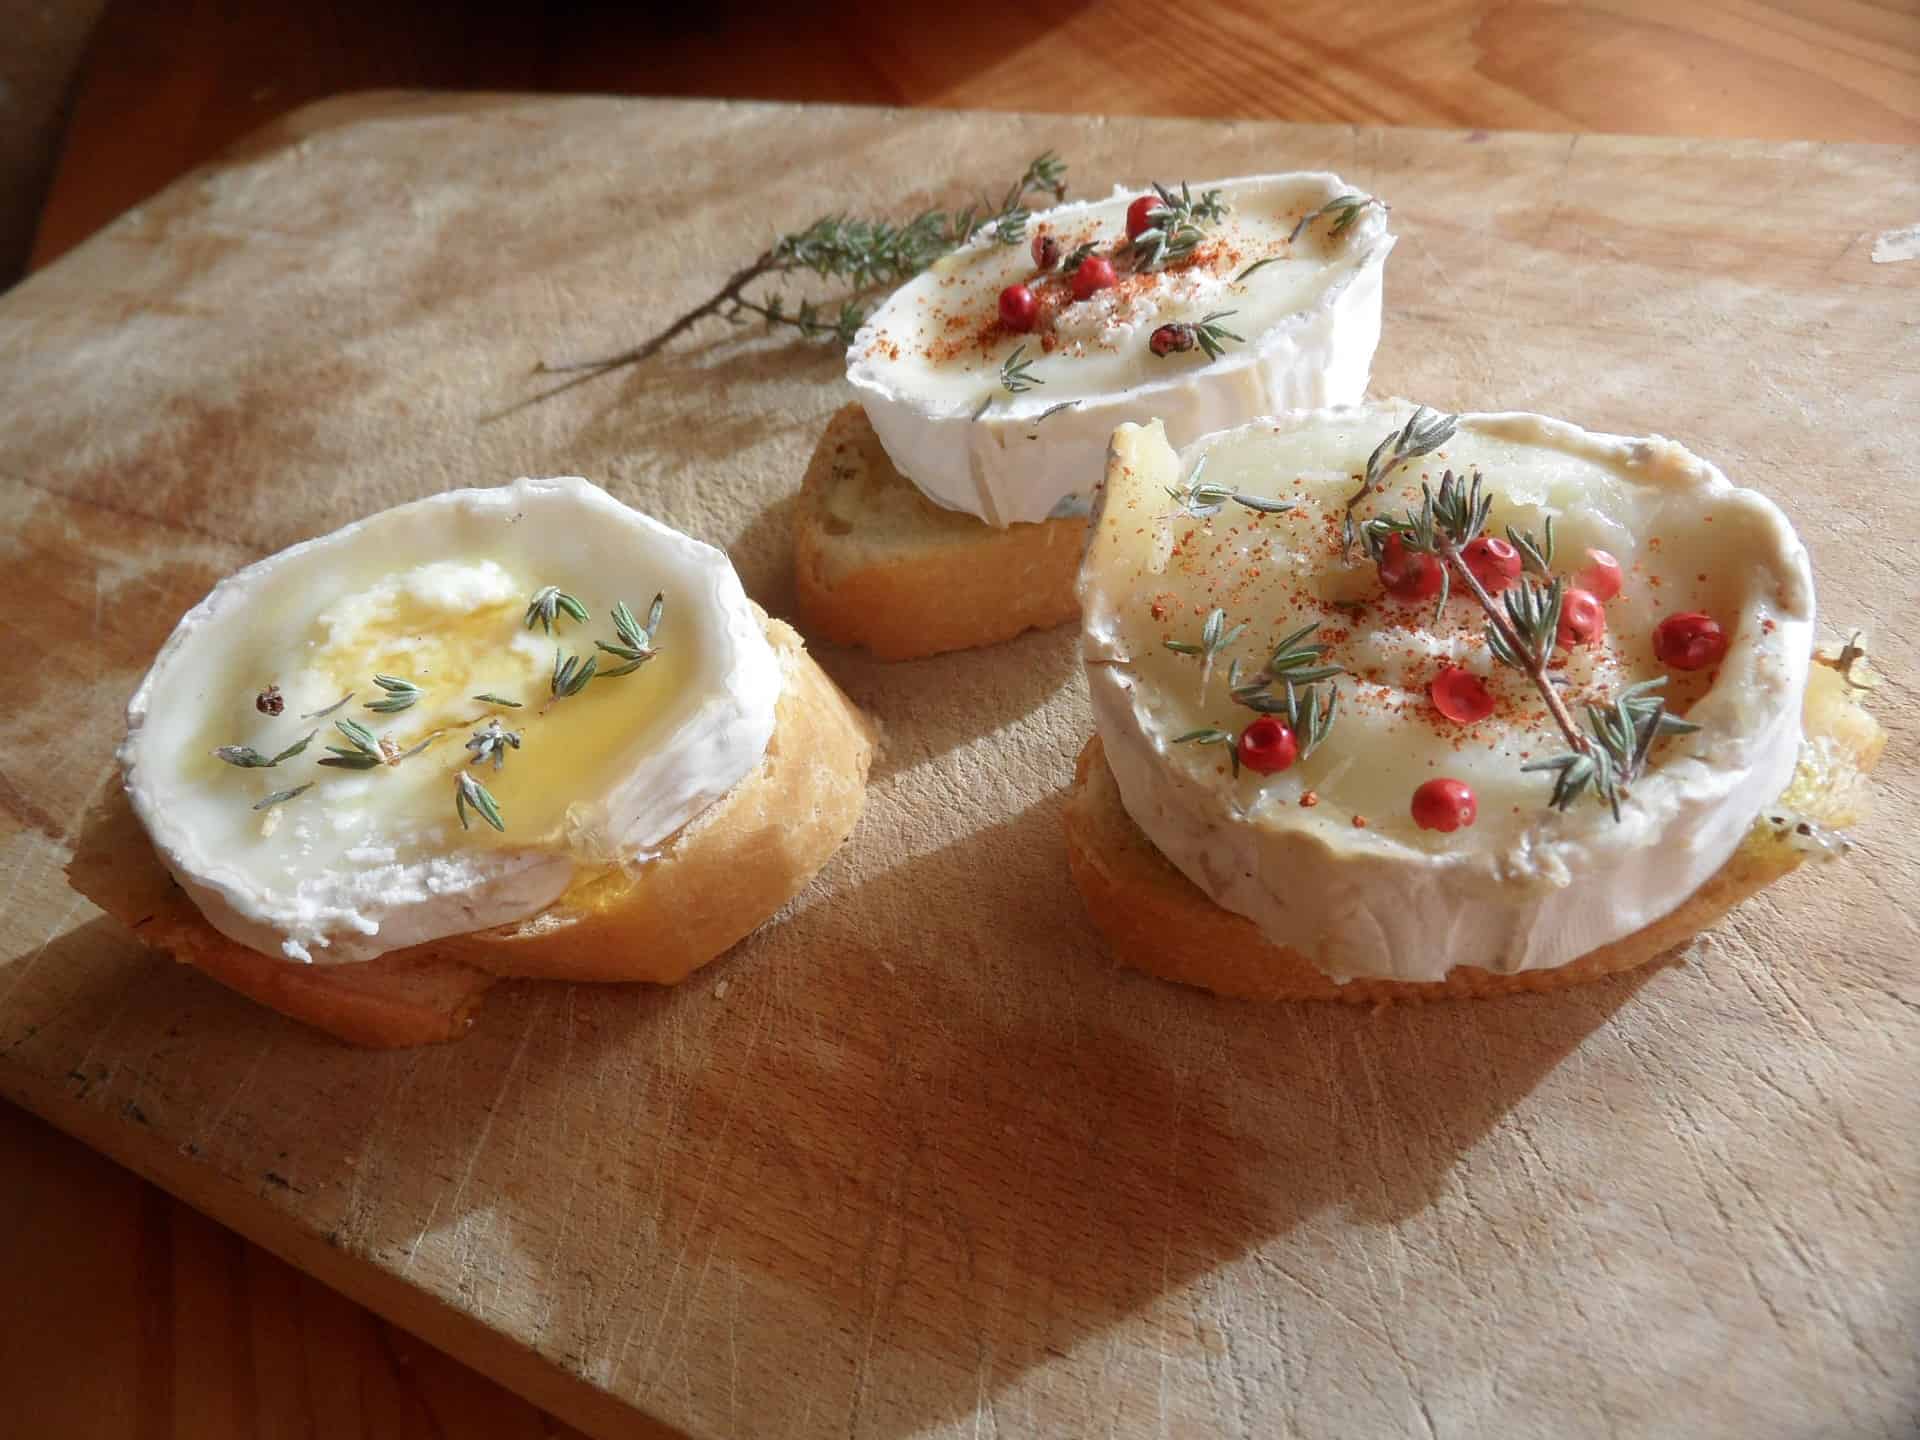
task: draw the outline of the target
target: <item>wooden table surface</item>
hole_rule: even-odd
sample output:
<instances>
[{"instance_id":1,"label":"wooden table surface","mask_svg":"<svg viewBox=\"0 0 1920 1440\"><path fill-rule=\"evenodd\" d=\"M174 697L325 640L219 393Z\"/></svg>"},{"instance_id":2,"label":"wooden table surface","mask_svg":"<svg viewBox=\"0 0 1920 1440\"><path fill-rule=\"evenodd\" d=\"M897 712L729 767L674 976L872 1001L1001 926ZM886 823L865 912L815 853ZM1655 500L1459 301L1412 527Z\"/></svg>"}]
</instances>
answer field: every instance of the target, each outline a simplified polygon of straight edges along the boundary
<instances>
[{"instance_id":1,"label":"wooden table surface","mask_svg":"<svg viewBox=\"0 0 1920 1440\"><path fill-rule=\"evenodd\" d=\"M738 5L665 17L584 6L554 20L532 5L450 20L380 5L226 7L155 0L111 6L80 80L69 141L41 226L35 263L50 261L114 215L273 116L323 94L380 84L714 95L1090 112L1264 117L1415 125L1920 142L1920 5L1736 0L1710 7L1617 0L1578 7L1455 0L1424 6L1417 26L1340 0L1180 8L1129 0L952 7L936 18L882 5ZM0 1108L0 1436L458 1435L477 1439L574 1433L19 1111Z\"/></svg>"}]
</instances>

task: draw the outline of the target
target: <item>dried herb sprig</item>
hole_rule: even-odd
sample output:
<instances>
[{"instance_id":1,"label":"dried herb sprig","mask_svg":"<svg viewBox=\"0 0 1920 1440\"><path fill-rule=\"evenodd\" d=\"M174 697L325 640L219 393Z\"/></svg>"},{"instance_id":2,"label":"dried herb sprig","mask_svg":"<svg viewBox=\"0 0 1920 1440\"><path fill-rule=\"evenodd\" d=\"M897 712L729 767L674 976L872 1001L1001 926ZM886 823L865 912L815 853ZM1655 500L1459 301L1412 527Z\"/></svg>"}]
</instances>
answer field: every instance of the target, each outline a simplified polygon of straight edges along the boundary
<instances>
[{"instance_id":1,"label":"dried herb sprig","mask_svg":"<svg viewBox=\"0 0 1920 1440\"><path fill-rule=\"evenodd\" d=\"M1424 483L1422 507L1401 517L1370 520L1365 528L1369 551L1378 560L1389 537L1397 536L1405 547L1437 556L1443 564L1443 576L1456 577L1468 588L1487 617L1486 640L1496 660L1527 675L1569 745L1568 753L1522 764L1522 771L1552 771L1557 775L1550 803L1562 811L1591 788L1619 819L1621 793L1641 774L1654 741L1663 735L1694 732L1699 726L1667 713L1665 699L1656 694L1665 678L1628 687L1607 707L1588 706L1588 730L1583 732L1570 713L1548 669L1557 640L1564 588L1560 578L1522 578L1496 602L1465 562L1464 547L1484 530L1493 503L1478 474L1465 481L1448 469L1442 476L1438 490ZM1551 552L1551 536L1543 545L1512 529L1508 532L1530 566L1545 571Z\"/></svg>"},{"instance_id":2,"label":"dried herb sprig","mask_svg":"<svg viewBox=\"0 0 1920 1440\"><path fill-rule=\"evenodd\" d=\"M271 768L302 753L319 733L316 729L286 748L269 757L250 746L220 746L213 753L225 763L241 768Z\"/></svg>"},{"instance_id":3,"label":"dried herb sprig","mask_svg":"<svg viewBox=\"0 0 1920 1440\"><path fill-rule=\"evenodd\" d=\"M1419 405L1400 430L1388 434L1370 455L1359 489L1348 499L1343 527L1343 560L1349 556L1356 536L1354 511L1368 496L1382 489L1393 470L1402 463L1431 453L1447 442L1457 430L1458 416L1438 413Z\"/></svg>"},{"instance_id":4,"label":"dried herb sprig","mask_svg":"<svg viewBox=\"0 0 1920 1440\"><path fill-rule=\"evenodd\" d=\"M531 630L537 624L541 626L544 633L551 634L555 624L562 613L579 623L584 623L590 618L585 605L576 597L551 584L539 588L532 596L525 612L525 628Z\"/></svg>"},{"instance_id":5,"label":"dried herb sprig","mask_svg":"<svg viewBox=\"0 0 1920 1440\"><path fill-rule=\"evenodd\" d=\"M1278 641L1264 669L1244 683L1236 683L1231 690L1235 700L1261 713L1281 713L1270 705L1253 702L1269 692L1274 684L1282 681L1303 687L1345 673L1345 666L1324 662L1325 646L1306 643L1319 627L1320 622L1315 621L1289 634Z\"/></svg>"},{"instance_id":6,"label":"dried herb sprig","mask_svg":"<svg viewBox=\"0 0 1920 1440\"><path fill-rule=\"evenodd\" d=\"M397 713L410 708L417 703L424 691L414 682L405 678L384 674L376 674L373 678L376 686L385 693L382 699L366 702L365 709L383 714Z\"/></svg>"},{"instance_id":7,"label":"dried herb sprig","mask_svg":"<svg viewBox=\"0 0 1920 1440\"><path fill-rule=\"evenodd\" d=\"M1369 206L1378 205L1384 210L1385 204L1374 197L1355 193L1346 193L1335 197L1316 209L1305 214L1289 234L1289 243L1295 242L1317 220L1332 217L1332 223L1328 228L1328 238L1339 239L1350 229Z\"/></svg>"},{"instance_id":8,"label":"dried herb sprig","mask_svg":"<svg viewBox=\"0 0 1920 1440\"><path fill-rule=\"evenodd\" d=\"M1208 519L1216 515L1230 502L1255 512L1265 514L1284 513L1294 508L1296 502L1274 500L1199 480L1208 459L1203 455L1185 485L1165 487L1168 494L1181 508L1181 513L1196 519Z\"/></svg>"},{"instance_id":9,"label":"dried herb sprig","mask_svg":"<svg viewBox=\"0 0 1920 1440\"><path fill-rule=\"evenodd\" d=\"M1667 712L1664 697L1652 693L1665 685L1667 677L1661 676L1623 689L1609 706L1587 706L1591 744L1564 754L1523 763L1521 770L1556 774L1550 804L1563 812L1590 788L1607 803L1616 821L1621 818L1621 793L1641 775L1655 740L1665 735L1697 732L1702 727Z\"/></svg>"},{"instance_id":10,"label":"dried herb sprig","mask_svg":"<svg viewBox=\"0 0 1920 1440\"><path fill-rule=\"evenodd\" d=\"M1209 612L1203 624L1201 642L1197 645L1187 642L1168 640L1163 642L1166 648L1177 653L1202 656L1201 688L1203 700L1209 686L1215 660L1219 653L1235 642L1247 627L1244 623L1227 628L1225 609L1216 607Z\"/></svg>"},{"instance_id":11,"label":"dried herb sprig","mask_svg":"<svg viewBox=\"0 0 1920 1440\"><path fill-rule=\"evenodd\" d=\"M638 622L629 607L623 602L616 603L612 615L618 639L617 643L595 641L599 649L627 662L616 668L599 671L601 678L616 678L632 673L660 652L655 642L664 612L664 594L657 593L650 605L647 624L643 627Z\"/></svg>"},{"instance_id":12,"label":"dried herb sprig","mask_svg":"<svg viewBox=\"0 0 1920 1440\"><path fill-rule=\"evenodd\" d=\"M1233 776L1237 779L1241 768L1238 750L1237 737L1231 732L1212 726L1195 729L1173 738L1172 744L1226 745Z\"/></svg>"},{"instance_id":13,"label":"dried herb sprig","mask_svg":"<svg viewBox=\"0 0 1920 1440\"><path fill-rule=\"evenodd\" d=\"M496 801L489 791L465 769L454 771L456 814L464 830L470 828L468 813L470 809L478 814L489 825L497 831L505 832L504 819Z\"/></svg>"},{"instance_id":14,"label":"dried herb sprig","mask_svg":"<svg viewBox=\"0 0 1920 1440\"><path fill-rule=\"evenodd\" d=\"M1318 747L1331 731L1338 709L1338 687L1328 683L1322 699L1318 685L1346 672L1343 666L1324 662L1325 646L1307 643L1320 626L1317 620L1279 639L1264 669L1245 682L1230 686L1232 700L1260 714L1275 715L1286 722L1300 744L1299 757L1304 759Z\"/></svg>"},{"instance_id":15,"label":"dried herb sprig","mask_svg":"<svg viewBox=\"0 0 1920 1440\"><path fill-rule=\"evenodd\" d=\"M312 712L305 713L300 718L304 719L325 718L332 715L347 705L354 697L357 692L350 690L334 703Z\"/></svg>"},{"instance_id":16,"label":"dried herb sprig","mask_svg":"<svg viewBox=\"0 0 1920 1440\"><path fill-rule=\"evenodd\" d=\"M251 809L256 812L265 811L296 798L313 787L314 782L308 781L300 785L273 792L252 805Z\"/></svg>"},{"instance_id":17,"label":"dried herb sprig","mask_svg":"<svg viewBox=\"0 0 1920 1440\"><path fill-rule=\"evenodd\" d=\"M1021 357L1026 345L1022 342L1007 358L1000 368L999 377L1000 386L1011 394L1018 395L1036 386L1045 385L1045 380L1031 373L1031 368L1035 361L1023 361Z\"/></svg>"},{"instance_id":18,"label":"dried herb sprig","mask_svg":"<svg viewBox=\"0 0 1920 1440\"><path fill-rule=\"evenodd\" d=\"M487 704L509 708L522 708L523 702L488 692L484 692L472 696L474 700Z\"/></svg>"},{"instance_id":19,"label":"dried herb sprig","mask_svg":"<svg viewBox=\"0 0 1920 1440\"><path fill-rule=\"evenodd\" d=\"M1172 354L1189 352L1196 348L1200 349L1209 361L1219 358L1225 351L1225 341L1244 343L1244 337L1217 323L1238 312L1230 310L1213 312L1194 322L1172 322L1157 327L1148 338L1151 354L1163 358Z\"/></svg>"},{"instance_id":20,"label":"dried herb sprig","mask_svg":"<svg viewBox=\"0 0 1920 1440\"><path fill-rule=\"evenodd\" d=\"M503 768L507 749L520 749L522 741L522 732L508 731L497 718L492 718L466 742L466 748L474 753L468 764L477 766L491 760L496 771Z\"/></svg>"},{"instance_id":21,"label":"dried herb sprig","mask_svg":"<svg viewBox=\"0 0 1920 1440\"><path fill-rule=\"evenodd\" d=\"M1061 265L1061 272L1064 276L1071 277L1081 264L1096 253L1099 244L1088 240L1075 247L1065 258Z\"/></svg>"},{"instance_id":22,"label":"dried herb sprig","mask_svg":"<svg viewBox=\"0 0 1920 1440\"><path fill-rule=\"evenodd\" d=\"M613 355L587 361L537 364L536 372L575 374L574 384L650 358L675 339L715 315L736 322L758 315L770 328L789 327L806 339L850 344L869 314L867 298L877 287L899 285L989 226L998 244L1018 244L1026 236L1029 198L1062 199L1066 190L1066 164L1050 149L1034 159L997 202L983 201L954 211L926 210L903 223L835 214L820 217L801 229L780 235L759 256L733 273L716 293L637 346ZM821 306L809 301L789 310L779 292L749 293L764 280L777 285L800 273L848 282L855 293Z\"/></svg>"},{"instance_id":23,"label":"dried herb sprig","mask_svg":"<svg viewBox=\"0 0 1920 1440\"><path fill-rule=\"evenodd\" d=\"M1142 272L1155 271L1187 257L1204 238L1203 223L1218 223L1229 210L1218 189L1206 190L1198 201L1194 199L1187 184L1182 181L1179 194L1156 182L1152 187L1160 203L1148 210L1149 228L1130 239L1129 248L1134 270Z\"/></svg>"},{"instance_id":24,"label":"dried herb sprig","mask_svg":"<svg viewBox=\"0 0 1920 1440\"><path fill-rule=\"evenodd\" d=\"M550 684L551 695L556 699L577 695L594 678L597 668L597 657L589 655L584 658L566 653L557 646Z\"/></svg>"},{"instance_id":25,"label":"dried herb sprig","mask_svg":"<svg viewBox=\"0 0 1920 1440\"><path fill-rule=\"evenodd\" d=\"M348 742L347 746L327 746L330 754L319 759L318 764L330 767L359 770L372 769L385 762L387 758L372 731L354 719L344 718L335 721L335 727Z\"/></svg>"}]
</instances>

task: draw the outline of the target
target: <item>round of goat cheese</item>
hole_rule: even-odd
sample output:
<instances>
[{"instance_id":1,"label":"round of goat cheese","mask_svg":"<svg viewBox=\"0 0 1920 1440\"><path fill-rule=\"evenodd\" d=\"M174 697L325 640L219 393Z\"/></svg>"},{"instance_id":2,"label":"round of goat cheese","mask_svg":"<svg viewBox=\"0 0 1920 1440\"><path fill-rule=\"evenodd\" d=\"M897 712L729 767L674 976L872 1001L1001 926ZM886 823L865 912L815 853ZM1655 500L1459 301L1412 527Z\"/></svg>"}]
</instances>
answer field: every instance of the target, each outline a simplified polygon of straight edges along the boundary
<instances>
[{"instance_id":1,"label":"round of goat cheese","mask_svg":"<svg viewBox=\"0 0 1920 1440\"><path fill-rule=\"evenodd\" d=\"M1364 394L1380 333L1383 265L1393 245L1383 206L1353 192L1332 173L1296 173L1247 177L1191 186L1185 193L1198 209L1191 249L1158 265L1126 236L1127 208L1142 192L1118 188L1107 200L1063 205L1035 214L1018 243L1001 243L991 228L896 291L868 320L848 351L848 377L895 468L935 502L1001 526L1085 511L1108 439L1117 423L1159 418L1176 445L1264 414L1355 402ZM1111 259L1117 282L1076 299L1070 265L1082 252ZM1038 301L1035 324L1015 331L1002 316L999 296L1019 283ZM1048 236L1061 260L1037 271L1029 241ZM1164 326L1184 327L1173 347L1156 354L1153 335ZM1194 330L1208 321L1215 328L1207 345ZM1317 214L1344 195L1352 207Z\"/></svg>"},{"instance_id":2,"label":"round of goat cheese","mask_svg":"<svg viewBox=\"0 0 1920 1440\"><path fill-rule=\"evenodd\" d=\"M220 582L177 626L134 696L120 757L128 793L159 854L214 928L250 949L307 963L363 961L408 946L526 918L558 899L578 875L645 860L758 765L772 735L781 669L726 555L629 508L582 478L554 478L449 492L392 509L269 557Z\"/></svg>"},{"instance_id":3,"label":"round of goat cheese","mask_svg":"<svg viewBox=\"0 0 1920 1440\"><path fill-rule=\"evenodd\" d=\"M1533 414L1466 414L1436 451L1400 462L1353 511L1363 543L1348 547L1345 516L1378 445L1404 428L1414 407L1391 402L1262 420L1175 451L1157 425L1118 430L1081 580L1086 664L1096 723L1127 811L1157 848L1204 892L1338 979L1440 980L1460 964L1506 973L1560 966L1668 915L1728 859L1760 811L1788 785L1801 749L1800 714L1813 640L1814 594L1807 554L1778 507L1672 441L1595 434ZM1446 598L1393 599L1364 543L1369 518L1415 518L1447 472L1480 478L1490 509L1483 533L1555 541L1549 569L1569 586L1595 548L1618 559L1621 585L1597 639L1554 651L1546 674L1576 729L1588 734L1592 706L1608 714L1629 687L1657 680L1669 713L1698 728L1655 738L1639 773L1618 787L1619 817L1592 787L1554 809L1555 771L1527 768L1574 752L1532 676L1495 656L1486 609L1456 571ZM1317 746L1279 774L1233 765L1230 739L1284 692L1284 679L1266 686L1279 644L1311 624L1282 673L1342 667L1311 684L1316 716L1337 691L1337 707ZM1689 611L1715 617L1729 644L1712 669L1668 670L1654 652L1661 618ZM1414 792L1436 778L1464 783L1473 797L1471 823L1452 830L1422 828L1411 811ZM1442 690L1472 690L1475 706L1435 704L1434 680L1453 669L1484 683L1451 675Z\"/></svg>"}]
</instances>

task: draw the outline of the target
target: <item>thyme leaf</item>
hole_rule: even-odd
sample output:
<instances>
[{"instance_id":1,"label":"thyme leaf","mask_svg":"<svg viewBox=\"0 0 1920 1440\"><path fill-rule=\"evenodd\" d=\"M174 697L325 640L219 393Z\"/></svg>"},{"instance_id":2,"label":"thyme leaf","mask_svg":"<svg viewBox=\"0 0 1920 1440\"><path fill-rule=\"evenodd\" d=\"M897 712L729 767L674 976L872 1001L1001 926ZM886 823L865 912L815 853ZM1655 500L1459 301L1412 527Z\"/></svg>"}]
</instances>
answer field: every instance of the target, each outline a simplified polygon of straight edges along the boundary
<instances>
[{"instance_id":1,"label":"thyme leaf","mask_svg":"<svg viewBox=\"0 0 1920 1440\"><path fill-rule=\"evenodd\" d=\"M1199 478L1206 465L1207 457L1203 455L1196 465L1186 485L1166 487L1167 493L1181 508L1181 513L1196 519L1208 519L1216 515L1230 502L1257 513L1268 514L1284 513L1295 508L1296 502L1275 500L1203 481Z\"/></svg>"},{"instance_id":2,"label":"thyme leaf","mask_svg":"<svg viewBox=\"0 0 1920 1440\"><path fill-rule=\"evenodd\" d=\"M1316 209L1305 214L1289 234L1289 243L1295 242L1317 220L1331 217L1332 221L1327 233L1330 239L1339 239L1350 229L1369 206L1378 205L1384 210L1386 205L1374 197L1355 193L1346 193L1335 197Z\"/></svg>"},{"instance_id":3,"label":"thyme leaf","mask_svg":"<svg viewBox=\"0 0 1920 1440\"><path fill-rule=\"evenodd\" d=\"M464 768L454 772L456 814L464 830L470 828L468 810L476 812L489 825L497 831L504 832L505 828L503 817L496 801L489 791Z\"/></svg>"},{"instance_id":4,"label":"thyme leaf","mask_svg":"<svg viewBox=\"0 0 1920 1440\"><path fill-rule=\"evenodd\" d=\"M538 623L546 634L552 634L553 627L562 613L579 623L585 623L589 617L585 606L578 598L552 585L539 587L531 599L525 612L525 628L530 630Z\"/></svg>"},{"instance_id":5,"label":"thyme leaf","mask_svg":"<svg viewBox=\"0 0 1920 1440\"><path fill-rule=\"evenodd\" d=\"M1020 360L1026 345L1022 343L1016 347L1000 368L999 384L1010 393L1018 395L1029 389L1047 383L1042 378L1031 374L1031 366L1037 362Z\"/></svg>"},{"instance_id":6,"label":"thyme leaf","mask_svg":"<svg viewBox=\"0 0 1920 1440\"><path fill-rule=\"evenodd\" d=\"M618 644L595 640L597 648L627 662L619 667L600 671L601 678L615 678L632 673L660 652L654 642L664 611L664 595L658 592L650 605L647 625L641 626L625 602L618 602L612 613Z\"/></svg>"},{"instance_id":7,"label":"thyme leaf","mask_svg":"<svg viewBox=\"0 0 1920 1440\"><path fill-rule=\"evenodd\" d=\"M507 749L520 749L522 741L522 733L505 729L497 718L490 718L466 743L466 748L474 753L468 764L477 766L491 759L495 771L503 768Z\"/></svg>"},{"instance_id":8,"label":"thyme leaf","mask_svg":"<svg viewBox=\"0 0 1920 1440\"><path fill-rule=\"evenodd\" d=\"M318 733L317 729L270 757L249 746L224 746L216 748L215 755L228 764L241 768L271 768L302 753Z\"/></svg>"},{"instance_id":9,"label":"thyme leaf","mask_svg":"<svg viewBox=\"0 0 1920 1440\"><path fill-rule=\"evenodd\" d=\"M348 704L354 697L357 692L350 690L334 703L315 711L304 714L299 718L305 719L327 718Z\"/></svg>"},{"instance_id":10,"label":"thyme leaf","mask_svg":"<svg viewBox=\"0 0 1920 1440\"><path fill-rule=\"evenodd\" d=\"M320 758L318 764L329 767L359 770L372 769L385 762L386 757L372 731L352 718L335 720L335 728L348 742L347 746L328 745L329 755Z\"/></svg>"},{"instance_id":11,"label":"thyme leaf","mask_svg":"<svg viewBox=\"0 0 1920 1440\"><path fill-rule=\"evenodd\" d=\"M376 674L373 681L385 694L382 699L366 702L365 708L373 712L385 714L401 712L413 706L424 692L418 685L406 678L383 674Z\"/></svg>"},{"instance_id":12,"label":"thyme leaf","mask_svg":"<svg viewBox=\"0 0 1920 1440\"><path fill-rule=\"evenodd\" d=\"M598 659L590 654L584 658L566 654L557 646L553 671L550 681L550 692L555 699L577 695L595 677Z\"/></svg>"}]
</instances>

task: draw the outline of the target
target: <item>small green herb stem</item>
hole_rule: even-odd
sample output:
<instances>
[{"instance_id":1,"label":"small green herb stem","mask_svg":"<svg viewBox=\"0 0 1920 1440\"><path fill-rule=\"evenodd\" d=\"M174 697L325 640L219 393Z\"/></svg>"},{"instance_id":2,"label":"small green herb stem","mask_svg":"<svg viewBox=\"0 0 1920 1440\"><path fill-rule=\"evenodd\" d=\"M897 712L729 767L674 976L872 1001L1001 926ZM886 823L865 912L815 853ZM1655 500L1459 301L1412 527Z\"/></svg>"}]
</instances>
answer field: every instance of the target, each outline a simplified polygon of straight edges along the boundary
<instances>
[{"instance_id":1,"label":"small green herb stem","mask_svg":"<svg viewBox=\"0 0 1920 1440\"><path fill-rule=\"evenodd\" d=\"M1436 535L1435 547L1439 556L1465 584L1485 613L1489 622L1515 655L1528 655L1530 662L1526 672L1540 694L1554 720L1573 748L1581 754L1592 754L1593 743L1576 725L1547 672L1544 660L1524 644L1504 613L1464 561L1461 548Z\"/></svg>"}]
</instances>

